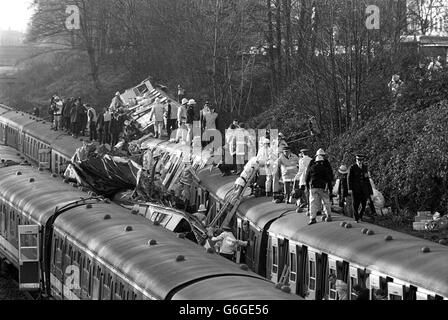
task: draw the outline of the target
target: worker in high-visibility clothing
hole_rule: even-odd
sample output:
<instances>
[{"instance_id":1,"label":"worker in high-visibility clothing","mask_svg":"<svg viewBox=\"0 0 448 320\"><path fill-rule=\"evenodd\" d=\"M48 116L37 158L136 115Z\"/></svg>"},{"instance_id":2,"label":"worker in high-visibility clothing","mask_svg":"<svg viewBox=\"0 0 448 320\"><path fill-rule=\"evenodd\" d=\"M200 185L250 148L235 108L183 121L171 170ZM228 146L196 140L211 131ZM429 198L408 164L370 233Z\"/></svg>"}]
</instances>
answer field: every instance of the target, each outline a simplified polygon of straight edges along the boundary
<instances>
[{"instance_id":1,"label":"worker in high-visibility clothing","mask_svg":"<svg viewBox=\"0 0 448 320\"><path fill-rule=\"evenodd\" d=\"M276 186L274 183L273 177L277 169L276 164L277 157L270 146L270 140L266 138L263 138L262 143L260 147L258 152L257 157L260 163L260 169L258 183L259 186L265 184L266 197L270 197L278 192L278 183Z\"/></svg>"},{"instance_id":2,"label":"worker in high-visibility clothing","mask_svg":"<svg viewBox=\"0 0 448 320\"><path fill-rule=\"evenodd\" d=\"M284 195L286 203L291 203L290 195L291 195L293 183L296 176L298 172L299 161L299 157L291 152L289 147L284 147L283 154L279 157L278 164L280 167L283 182L284 186Z\"/></svg>"}]
</instances>

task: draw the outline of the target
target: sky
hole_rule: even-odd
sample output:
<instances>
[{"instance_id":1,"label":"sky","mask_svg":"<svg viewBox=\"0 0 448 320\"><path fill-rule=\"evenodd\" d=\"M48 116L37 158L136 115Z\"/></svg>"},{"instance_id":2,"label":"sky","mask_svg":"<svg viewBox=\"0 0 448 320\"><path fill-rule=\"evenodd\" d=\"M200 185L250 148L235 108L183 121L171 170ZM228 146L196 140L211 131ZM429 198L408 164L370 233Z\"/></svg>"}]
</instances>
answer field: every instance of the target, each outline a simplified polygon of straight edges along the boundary
<instances>
[{"instance_id":1,"label":"sky","mask_svg":"<svg viewBox=\"0 0 448 320\"><path fill-rule=\"evenodd\" d=\"M34 0L0 0L0 29L6 30L10 29L25 32L30 19L33 11L29 9L30 5Z\"/></svg>"}]
</instances>

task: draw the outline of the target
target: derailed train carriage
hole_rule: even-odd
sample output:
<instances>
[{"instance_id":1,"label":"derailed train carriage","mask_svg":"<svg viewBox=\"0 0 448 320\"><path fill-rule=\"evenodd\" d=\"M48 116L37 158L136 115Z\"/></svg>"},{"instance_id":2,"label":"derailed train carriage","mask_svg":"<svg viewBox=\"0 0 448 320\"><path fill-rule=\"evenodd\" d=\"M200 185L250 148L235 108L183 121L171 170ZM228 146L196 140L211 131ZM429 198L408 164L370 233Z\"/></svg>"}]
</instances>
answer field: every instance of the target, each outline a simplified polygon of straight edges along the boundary
<instances>
[{"instance_id":1,"label":"derailed train carriage","mask_svg":"<svg viewBox=\"0 0 448 320\"><path fill-rule=\"evenodd\" d=\"M333 222L308 226L308 218L305 214L296 213L295 206L284 204L274 204L267 198L248 198L241 203L233 220L234 232L239 240L249 240L250 246L237 252L237 262L244 262L255 272L275 282L279 282L283 273L289 274L289 284L292 292L308 299L336 299L337 295L334 285L329 276L333 274L348 284L349 295L350 299L357 299L353 287L357 284L370 290L370 299L374 299L374 291L379 288L386 292L390 300L439 300L448 298L448 273L446 269L448 262L448 247L429 241L367 223L356 224L352 219L335 214ZM193 185L192 199L197 205L206 204L209 210L208 221L210 222L219 211L233 187L236 177L222 177L219 170L207 167L198 171L200 182ZM175 153L179 145L154 139L150 144L153 149L161 148L165 154L170 152Z\"/></svg>"},{"instance_id":2,"label":"derailed train carriage","mask_svg":"<svg viewBox=\"0 0 448 320\"><path fill-rule=\"evenodd\" d=\"M231 299L298 299L275 288L273 283L241 266L232 263L217 255L208 253L204 249L140 216L130 214L128 210L101 198L90 197L75 185L62 182L56 175L28 166L13 165L0 167L0 256L6 258L19 269L21 288L29 290L41 290L42 295L55 299L122 300L218 299L222 300ZM0 153L7 155L2 151L8 147L1 146Z\"/></svg>"}]
</instances>

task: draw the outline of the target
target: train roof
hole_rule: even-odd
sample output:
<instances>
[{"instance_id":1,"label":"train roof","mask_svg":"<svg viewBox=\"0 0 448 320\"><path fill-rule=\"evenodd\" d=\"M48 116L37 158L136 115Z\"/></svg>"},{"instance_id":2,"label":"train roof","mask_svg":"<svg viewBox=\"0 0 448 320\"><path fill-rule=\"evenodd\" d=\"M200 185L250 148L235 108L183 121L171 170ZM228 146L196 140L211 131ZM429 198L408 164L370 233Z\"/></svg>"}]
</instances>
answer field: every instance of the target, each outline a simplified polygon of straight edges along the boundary
<instances>
[{"instance_id":1,"label":"train roof","mask_svg":"<svg viewBox=\"0 0 448 320\"><path fill-rule=\"evenodd\" d=\"M2 163L3 161L1 160L5 160L5 162L10 162L14 163L19 164L23 162L23 160L20 153L12 147L0 145L0 159Z\"/></svg>"},{"instance_id":2,"label":"train roof","mask_svg":"<svg viewBox=\"0 0 448 320\"><path fill-rule=\"evenodd\" d=\"M274 235L304 244L315 249L320 250L356 264L401 280L422 288L433 291L448 298L448 273L446 269L448 265L448 247L402 233L367 223L356 223L349 218L333 214L334 221L327 223L319 223L311 226L307 225L309 219L304 213L290 213L278 219L271 225L269 232ZM365 228L374 231L374 235L366 235L360 231ZM345 221L351 223L352 228L343 228L340 224ZM427 253L422 252L422 247L429 247L431 251ZM389 241L384 240L389 234L394 239ZM267 202L264 206L273 206Z\"/></svg>"},{"instance_id":3,"label":"train roof","mask_svg":"<svg viewBox=\"0 0 448 320\"><path fill-rule=\"evenodd\" d=\"M61 131L51 131L51 123L42 119L38 118L26 113L18 111L9 111L5 108L0 108L0 112L2 117L2 121L10 126L24 131L28 134L51 146L56 151L68 157L72 157L75 153L77 148L82 147L82 141L71 137L71 136ZM3 109L5 112L1 113Z\"/></svg>"},{"instance_id":4,"label":"train roof","mask_svg":"<svg viewBox=\"0 0 448 320\"><path fill-rule=\"evenodd\" d=\"M15 166L0 168L0 194L14 205L22 209L25 216L29 217L41 225L46 223L49 217L53 215L56 207L60 208L66 204L89 197L86 193L79 190L48 173L39 171L35 168L24 166ZM21 175L16 175L19 171ZM29 179L34 179L33 183Z\"/></svg>"},{"instance_id":5,"label":"train roof","mask_svg":"<svg viewBox=\"0 0 448 320\"><path fill-rule=\"evenodd\" d=\"M34 121L36 121L34 117L24 112L20 111L10 110L11 111L6 111L1 114L2 118L2 122L10 126L11 127L17 128L21 130L23 130L26 126Z\"/></svg>"},{"instance_id":6,"label":"train roof","mask_svg":"<svg viewBox=\"0 0 448 320\"><path fill-rule=\"evenodd\" d=\"M275 293L274 285L255 273L243 270L237 265L215 254L210 254L190 241L178 238L170 232L159 226L155 226L143 217L132 215L125 211L120 207L112 204L96 203L88 210L84 207L75 208L57 218L55 222L55 227L75 239L109 264L135 283L144 285L144 289L154 297L160 299L168 299L172 293L188 284L220 276L234 276L240 279L255 278L256 283L266 283L266 287L271 286L271 296ZM231 299L237 292L222 291L221 295L215 295L219 298ZM258 293L254 290L254 295L249 299L259 299ZM285 299L289 296L279 292L279 297ZM105 214L109 214L112 219L104 220ZM183 256L185 261L177 261L178 256ZM148 242L155 239L156 244L151 246ZM132 231L126 231L126 227L132 227ZM248 290L244 289L245 296ZM196 286L202 286L199 282ZM251 280L246 280L251 284Z\"/></svg>"},{"instance_id":7,"label":"train roof","mask_svg":"<svg viewBox=\"0 0 448 320\"><path fill-rule=\"evenodd\" d=\"M200 297L208 297L207 300L222 300L230 296L236 300L250 300L252 299L248 292L254 292L258 300L305 300L297 295L285 295L280 292L277 294L273 294L272 289L273 284L259 279L253 279L237 277L229 275L217 278L211 278L203 280L200 283L192 284L183 289L182 289L173 296L173 300L197 300L202 298Z\"/></svg>"}]
</instances>

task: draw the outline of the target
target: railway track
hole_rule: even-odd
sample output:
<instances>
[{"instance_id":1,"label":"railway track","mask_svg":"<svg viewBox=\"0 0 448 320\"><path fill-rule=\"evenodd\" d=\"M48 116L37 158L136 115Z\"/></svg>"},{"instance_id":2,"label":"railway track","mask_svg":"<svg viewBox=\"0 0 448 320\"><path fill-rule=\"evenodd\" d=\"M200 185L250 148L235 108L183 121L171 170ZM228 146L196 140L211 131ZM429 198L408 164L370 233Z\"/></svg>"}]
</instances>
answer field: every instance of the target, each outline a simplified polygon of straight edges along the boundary
<instances>
[{"instance_id":1,"label":"railway track","mask_svg":"<svg viewBox=\"0 0 448 320\"><path fill-rule=\"evenodd\" d=\"M3 262L0 271L0 300L36 300L29 292L19 291L19 285L17 279L17 270L11 266Z\"/></svg>"}]
</instances>

